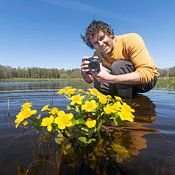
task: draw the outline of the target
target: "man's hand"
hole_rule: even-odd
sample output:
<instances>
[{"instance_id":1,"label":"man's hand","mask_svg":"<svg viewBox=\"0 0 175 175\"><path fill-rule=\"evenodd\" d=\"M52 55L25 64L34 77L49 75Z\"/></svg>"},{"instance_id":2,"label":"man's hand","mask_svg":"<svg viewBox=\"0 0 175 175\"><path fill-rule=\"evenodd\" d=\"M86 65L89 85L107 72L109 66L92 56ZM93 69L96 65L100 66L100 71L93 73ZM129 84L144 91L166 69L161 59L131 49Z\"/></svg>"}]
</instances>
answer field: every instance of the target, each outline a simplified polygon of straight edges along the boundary
<instances>
[{"instance_id":1,"label":"man's hand","mask_svg":"<svg viewBox=\"0 0 175 175\"><path fill-rule=\"evenodd\" d=\"M88 57L86 56L82 58L82 60L81 69L82 73L88 73L89 71L88 63L89 65Z\"/></svg>"},{"instance_id":2,"label":"man's hand","mask_svg":"<svg viewBox=\"0 0 175 175\"><path fill-rule=\"evenodd\" d=\"M93 83L91 82L96 81L94 77L92 77L94 76L89 73L89 66L88 65L89 63L88 58L90 58L86 56L82 58L81 70L82 74L82 75L84 79L87 83Z\"/></svg>"},{"instance_id":3,"label":"man's hand","mask_svg":"<svg viewBox=\"0 0 175 175\"><path fill-rule=\"evenodd\" d=\"M109 74L106 70L102 69L101 70L99 73L95 74L93 74L93 76L97 81L102 82L109 83L113 83L113 75Z\"/></svg>"},{"instance_id":4,"label":"man's hand","mask_svg":"<svg viewBox=\"0 0 175 175\"><path fill-rule=\"evenodd\" d=\"M100 82L103 82L115 84L138 84L142 83L140 81L140 77L138 73L136 72L126 73L128 74L113 75L109 73L106 70L102 69L101 70L99 73L95 74L93 74L93 77Z\"/></svg>"}]
</instances>

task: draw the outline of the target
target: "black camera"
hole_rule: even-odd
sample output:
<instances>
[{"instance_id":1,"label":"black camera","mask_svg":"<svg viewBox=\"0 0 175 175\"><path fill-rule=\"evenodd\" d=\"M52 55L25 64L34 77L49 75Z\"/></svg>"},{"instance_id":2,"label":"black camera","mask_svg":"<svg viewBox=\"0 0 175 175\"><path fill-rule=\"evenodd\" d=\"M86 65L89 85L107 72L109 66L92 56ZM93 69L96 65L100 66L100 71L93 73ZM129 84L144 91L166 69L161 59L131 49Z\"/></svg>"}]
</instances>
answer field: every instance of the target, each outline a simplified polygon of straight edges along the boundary
<instances>
[{"instance_id":1,"label":"black camera","mask_svg":"<svg viewBox=\"0 0 175 175\"><path fill-rule=\"evenodd\" d=\"M100 72L100 62L101 62L99 57L97 56L92 56L94 57L90 57L88 58L89 64L88 65L90 74L91 73L96 73Z\"/></svg>"}]
</instances>

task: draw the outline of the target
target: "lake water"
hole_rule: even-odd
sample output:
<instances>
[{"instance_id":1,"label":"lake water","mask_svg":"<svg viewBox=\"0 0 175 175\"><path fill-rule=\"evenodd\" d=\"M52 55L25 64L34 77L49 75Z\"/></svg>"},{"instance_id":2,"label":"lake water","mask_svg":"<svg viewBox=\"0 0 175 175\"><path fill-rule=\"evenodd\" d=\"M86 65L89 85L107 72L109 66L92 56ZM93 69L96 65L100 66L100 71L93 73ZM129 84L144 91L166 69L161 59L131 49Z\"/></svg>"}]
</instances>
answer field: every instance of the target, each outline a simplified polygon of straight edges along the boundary
<instances>
[{"instance_id":1,"label":"lake water","mask_svg":"<svg viewBox=\"0 0 175 175\"><path fill-rule=\"evenodd\" d=\"M107 174L113 174L144 175L175 175L175 91L160 90L154 89L151 91L132 99L126 99L127 103L131 104L136 111L135 115L136 117L135 122L130 126L131 130L120 134L122 137L121 141L129 151L131 156L130 159L124 160L117 165L119 169L116 169L112 164L108 166L112 167ZM22 128L16 129L14 126L14 120L17 113L19 112L21 104L27 101L32 101L33 105L34 106L39 109L46 104L50 104L65 109L68 102L64 97L56 95L57 89L67 86L69 82L61 83L51 83L45 82L41 83L0 83L0 158L0 175L13 175L17 174L17 170L19 171L20 167L26 167L33 161L32 146L27 133L23 134ZM78 173L77 170L65 171L62 174L98 174L92 171L87 171L85 165L84 168L79 169Z\"/></svg>"}]
</instances>

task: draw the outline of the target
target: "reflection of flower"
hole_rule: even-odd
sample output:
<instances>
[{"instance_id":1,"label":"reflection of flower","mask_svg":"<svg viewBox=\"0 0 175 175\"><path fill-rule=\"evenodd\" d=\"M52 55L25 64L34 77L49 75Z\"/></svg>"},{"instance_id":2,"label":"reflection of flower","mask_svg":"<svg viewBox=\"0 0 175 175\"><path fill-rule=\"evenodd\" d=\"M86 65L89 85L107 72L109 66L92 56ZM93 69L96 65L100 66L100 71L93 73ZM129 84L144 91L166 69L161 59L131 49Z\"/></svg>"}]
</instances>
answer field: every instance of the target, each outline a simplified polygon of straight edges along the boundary
<instances>
[{"instance_id":1,"label":"reflection of flower","mask_svg":"<svg viewBox=\"0 0 175 175\"><path fill-rule=\"evenodd\" d=\"M67 141L71 139L78 141L82 144L89 144L92 142L96 141L98 137L100 137L102 131L101 129L102 125L109 121L113 121L115 125L118 125L125 121L132 122L134 117L133 112L135 111L130 106L123 102L121 98L117 96L113 97L109 95L104 95L94 88L89 89L85 91L85 90L73 88L70 86L59 90L57 94L64 95L68 99L70 103L67 107L67 111L60 110L59 108L55 106L51 107L48 105L43 106L40 112L36 110L32 109L32 103L28 102L24 103L21 107L21 111L17 114L15 122L17 128L21 123L23 127L27 126L31 126L41 133L45 136L49 135L54 138L59 145L64 149L63 152L68 152L68 149L74 147L74 142Z\"/></svg>"}]
</instances>

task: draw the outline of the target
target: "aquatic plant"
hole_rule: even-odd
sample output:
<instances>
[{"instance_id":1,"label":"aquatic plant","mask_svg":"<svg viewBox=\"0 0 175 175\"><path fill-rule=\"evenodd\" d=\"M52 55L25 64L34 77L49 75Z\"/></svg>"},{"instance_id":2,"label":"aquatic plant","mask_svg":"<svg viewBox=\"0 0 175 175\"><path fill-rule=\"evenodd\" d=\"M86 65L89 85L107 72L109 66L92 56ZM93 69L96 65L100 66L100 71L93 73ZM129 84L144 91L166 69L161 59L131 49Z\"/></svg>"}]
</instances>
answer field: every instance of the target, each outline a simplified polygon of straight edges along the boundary
<instances>
[{"instance_id":1,"label":"aquatic plant","mask_svg":"<svg viewBox=\"0 0 175 175\"><path fill-rule=\"evenodd\" d=\"M133 122L134 116L133 114L134 110L119 97L101 94L99 91L94 88L90 88L87 90L77 89L70 86L60 89L57 93L64 96L69 100L69 104L66 111L62 110L57 106L50 107L48 104L42 107L40 111L34 110L31 102L26 102L21 106L21 110L16 116L15 124L17 129L21 124L24 127L31 127L41 134L42 139L50 138L54 138L56 143L62 147L62 151L66 154L67 150L72 149L75 143L81 145L86 145L90 144L100 138L101 134L105 132L102 128L103 125L110 122L116 126L121 124L126 121Z\"/></svg>"}]
</instances>

